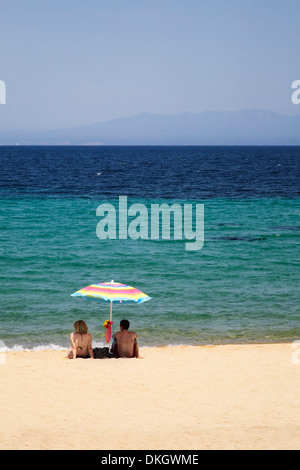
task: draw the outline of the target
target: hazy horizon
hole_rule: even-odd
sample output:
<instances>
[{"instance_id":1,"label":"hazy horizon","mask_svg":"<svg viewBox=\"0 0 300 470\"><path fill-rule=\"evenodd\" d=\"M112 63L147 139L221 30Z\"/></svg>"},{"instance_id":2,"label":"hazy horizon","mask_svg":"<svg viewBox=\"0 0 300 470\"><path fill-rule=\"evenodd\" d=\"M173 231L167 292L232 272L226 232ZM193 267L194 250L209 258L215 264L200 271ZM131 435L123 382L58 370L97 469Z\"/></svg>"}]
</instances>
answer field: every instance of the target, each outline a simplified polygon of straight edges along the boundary
<instances>
[{"instance_id":1,"label":"hazy horizon","mask_svg":"<svg viewBox=\"0 0 300 470\"><path fill-rule=\"evenodd\" d=\"M47 131L64 130L73 129L81 127L85 127L112 122L114 121L132 119L136 118L140 116L147 116L173 117L183 115L187 115L194 116L208 114L229 114L245 112L269 112L279 116L286 117L293 117L300 116L300 108L298 113L285 114L269 109L245 108L243 109L238 109L233 111L223 110L214 111L206 109L200 112L196 112L182 111L175 113L159 113L144 111L131 115L127 115L121 116L115 118L105 119L93 122L87 124L85 123L60 127L56 126L38 129L30 128L24 129L25 131L32 132L40 132ZM16 128L14 129L8 129L8 131L21 131L21 128Z\"/></svg>"},{"instance_id":2,"label":"hazy horizon","mask_svg":"<svg viewBox=\"0 0 300 470\"><path fill-rule=\"evenodd\" d=\"M0 131L65 129L139 115L143 113L170 115L182 113L231 112L247 109L266 109L282 115L295 115L300 113L300 106L292 104L292 82L300 78L297 58L298 54L300 3L294 0L284 2L267 0L250 2L214 0L207 2L192 0L183 3L172 0L133 0L129 2L101 0L48 1L40 3L33 0L9 0L1 3L1 29L0 33L1 55L0 79L6 84L6 105L0 104Z\"/></svg>"},{"instance_id":3,"label":"hazy horizon","mask_svg":"<svg viewBox=\"0 0 300 470\"><path fill-rule=\"evenodd\" d=\"M89 144L96 145L300 145L300 115L288 116L280 115L272 111L264 110L242 110L244 111L224 112L182 113L165 115L161 114L142 113L132 117L112 119L101 123L96 123L59 129L41 130L37 131L23 130L0 131L0 145L28 144L59 145L85 145Z\"/></svg>"}]
</instances>

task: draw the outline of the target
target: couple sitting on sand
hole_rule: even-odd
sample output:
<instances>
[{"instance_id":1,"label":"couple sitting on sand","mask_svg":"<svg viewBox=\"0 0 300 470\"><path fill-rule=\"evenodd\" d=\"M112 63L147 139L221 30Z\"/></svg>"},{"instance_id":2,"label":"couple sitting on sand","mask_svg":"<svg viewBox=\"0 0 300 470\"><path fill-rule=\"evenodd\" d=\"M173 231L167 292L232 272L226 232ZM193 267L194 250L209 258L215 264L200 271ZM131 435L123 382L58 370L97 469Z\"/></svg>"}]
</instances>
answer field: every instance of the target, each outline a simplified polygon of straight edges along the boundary
<instances>
[{"instance_id":1,"label":"couple sitting on sand","mask_svg":"<svg viewBox=\"0 0 300 470\"><path fill-rule=\"evenodd\" d=\"M103 355L103 348L92 348L92 337L88 332L88 328L86 324L82 319L74 323L74 332L71 333L70 337L72 348L68 356L69 359L84 358L100 358L109 357L108 355ZM114 338L113 354L111 357L120 358L132 358L134 357L139 358L139 348L137 340L138 336L135 332L128 331L130 325L128 320L122 320L120 323L120 331L115 333Z\"/></svg>"}]
</instances>

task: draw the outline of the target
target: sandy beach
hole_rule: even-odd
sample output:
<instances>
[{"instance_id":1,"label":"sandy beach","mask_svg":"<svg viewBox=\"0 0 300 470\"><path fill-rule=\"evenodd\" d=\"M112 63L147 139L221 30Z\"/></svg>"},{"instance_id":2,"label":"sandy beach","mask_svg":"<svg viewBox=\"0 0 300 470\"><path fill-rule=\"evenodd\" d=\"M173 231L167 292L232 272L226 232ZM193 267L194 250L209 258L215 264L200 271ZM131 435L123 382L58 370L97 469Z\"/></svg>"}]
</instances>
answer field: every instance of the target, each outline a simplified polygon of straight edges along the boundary
<instances>
[{"instance_id":1,"label":"sandy beach","mask_svg":"<svg viewBox=\"0 0 300 470\"><path fill-rule=\"evenodd\" d=\"M292 361L293 348L291 344L260 344L253 345L185 346L158 348L141 348L142 359L66 360L64 351L27 351L1 353L1 397L0 402L1 424L0 449L39 449L160 450L245 449L300 449L300 365Z\"/></svg>"}]
</instances>

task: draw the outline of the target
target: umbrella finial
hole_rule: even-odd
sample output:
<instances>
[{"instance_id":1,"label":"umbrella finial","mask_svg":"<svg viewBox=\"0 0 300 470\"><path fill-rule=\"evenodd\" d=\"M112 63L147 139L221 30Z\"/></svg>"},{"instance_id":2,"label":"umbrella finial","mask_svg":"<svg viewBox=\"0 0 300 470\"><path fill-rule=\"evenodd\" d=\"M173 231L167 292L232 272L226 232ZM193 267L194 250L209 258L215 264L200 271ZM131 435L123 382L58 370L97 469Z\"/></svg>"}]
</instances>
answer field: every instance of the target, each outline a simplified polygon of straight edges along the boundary
<instances>
[{"instance_id":1,"label":"umbrella finial","mask_svg":"<svg viewBox=\"0 0 300 470\"><path fill-rule=\"evenodd\" d=\"M111 283L114 283L114 280L111 280Z\"/></svg>"}]
</instances>

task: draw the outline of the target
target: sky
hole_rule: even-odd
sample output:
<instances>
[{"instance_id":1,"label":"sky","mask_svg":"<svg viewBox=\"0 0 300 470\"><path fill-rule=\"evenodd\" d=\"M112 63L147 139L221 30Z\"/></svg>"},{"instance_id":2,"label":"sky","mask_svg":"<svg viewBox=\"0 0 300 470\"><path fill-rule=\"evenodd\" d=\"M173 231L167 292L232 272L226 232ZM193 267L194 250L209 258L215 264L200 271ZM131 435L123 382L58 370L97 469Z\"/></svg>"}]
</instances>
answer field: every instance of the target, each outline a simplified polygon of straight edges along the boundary
<instances>
[{"instance_id":1,"label":"sky","mask_svg":"<svg viewBox=\"0 0 300 470\"><path fill-rule=\"evenodd\" d=\"M299 53L300 37L300 0L42 0L0 0L0 79L6 84L6 104L0 104L0 130L34 130L66 128L136 115L140 113L171 114L186 112L199 113L206 111L235 111L243 109L267 109L282 114L300 114L300 106L292 104L292 82L300 79Z\"/></svg>"}]
</instances>

